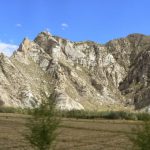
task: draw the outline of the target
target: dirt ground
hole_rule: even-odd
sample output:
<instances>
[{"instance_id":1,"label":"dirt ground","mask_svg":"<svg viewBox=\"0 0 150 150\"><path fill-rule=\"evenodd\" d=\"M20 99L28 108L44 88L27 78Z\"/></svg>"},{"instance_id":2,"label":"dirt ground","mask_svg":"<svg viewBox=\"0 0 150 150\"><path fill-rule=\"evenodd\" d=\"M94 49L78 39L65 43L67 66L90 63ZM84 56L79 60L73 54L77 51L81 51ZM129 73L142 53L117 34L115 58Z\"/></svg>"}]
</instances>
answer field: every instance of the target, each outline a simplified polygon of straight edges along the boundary
<instances>
[{"instance_id":1,"label":"dirt ground","mask_svg":"<svg viewBox=\"0 0 150 150\"><path fill-rule=\"evenodd\" d=\"M128 140L128 135L132 134L131 129L135 127L138 124L140 124L140 122L133 121L117 120L103 120L97 119L97 120L75 119L67 119L63 118L62 120L61 127L58 129L59 135L55 144L55 150L132 150L132 143ZM11 114L0 114L0 150L33 150L30 146L28 142L23 138L23 133L26 131L25 124L27 116L23 115Z\"/></svg>"}]
</instances>

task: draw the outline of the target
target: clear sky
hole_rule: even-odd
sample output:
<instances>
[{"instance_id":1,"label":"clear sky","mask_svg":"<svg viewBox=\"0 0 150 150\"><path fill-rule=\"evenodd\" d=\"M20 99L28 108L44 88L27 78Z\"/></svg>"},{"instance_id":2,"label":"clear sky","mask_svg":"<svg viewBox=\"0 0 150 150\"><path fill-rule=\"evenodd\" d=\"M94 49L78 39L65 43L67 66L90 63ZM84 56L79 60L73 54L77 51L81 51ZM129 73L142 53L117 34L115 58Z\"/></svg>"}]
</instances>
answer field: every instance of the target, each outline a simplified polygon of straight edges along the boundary
<instances>
[{"instance_id":1,"label":"clear sky","mask_svg":"<svg viewBox=\"0 0 150 150\"><path fill-rule=\"evenodd\" d=\"M141 33L149 35L150 33L150 0L0 0L0 49L4 51L9 51L8 47L6 48L7 43L11 47L17 45L21 42L24 37L27 37L32 40L38 33L45 30L49 30L52 34L64 37L73 41L79 41L90 40L95 41L100 43L104 43L112 39L121 37L126 36L131 33Z\"/></svg>"}]
</instances>

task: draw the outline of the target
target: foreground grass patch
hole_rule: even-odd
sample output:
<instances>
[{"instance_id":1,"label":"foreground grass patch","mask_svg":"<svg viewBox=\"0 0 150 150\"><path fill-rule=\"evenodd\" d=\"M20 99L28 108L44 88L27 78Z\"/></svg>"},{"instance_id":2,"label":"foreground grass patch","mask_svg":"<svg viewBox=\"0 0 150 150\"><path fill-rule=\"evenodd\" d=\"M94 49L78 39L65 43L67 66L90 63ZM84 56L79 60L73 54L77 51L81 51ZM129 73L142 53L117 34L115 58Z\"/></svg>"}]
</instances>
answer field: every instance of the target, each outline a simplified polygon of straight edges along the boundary
<instances>
[{"instance_id":1,"label":"foreground grass patch","mask_svg":"<svg viewBox=\"0 0 150 150\"><path fill-rule=\"evenodd\" d=\"M77 119L63 118L59 128L58 128L57 132L59 135L56 140L54 144L56 144L55 150L108 150L106 149L113 150L125 150L125 148L129 150L131 149L132 145L132 144L125 135L131 132L131 128L135 127L137 123L142 123L135 120L133 124L133 122L125 120L106 120L108 119L103 120L99 119L100 120L92 119ZM29 142L24 138L22 133L27 132L28 130L25 125L27 117L29 117L30 116L23 115L19 115L14 113L10 114L8 114L2 113L0 119L0 150L33 150L33 149Z\"/></svg>"}]
</instances>

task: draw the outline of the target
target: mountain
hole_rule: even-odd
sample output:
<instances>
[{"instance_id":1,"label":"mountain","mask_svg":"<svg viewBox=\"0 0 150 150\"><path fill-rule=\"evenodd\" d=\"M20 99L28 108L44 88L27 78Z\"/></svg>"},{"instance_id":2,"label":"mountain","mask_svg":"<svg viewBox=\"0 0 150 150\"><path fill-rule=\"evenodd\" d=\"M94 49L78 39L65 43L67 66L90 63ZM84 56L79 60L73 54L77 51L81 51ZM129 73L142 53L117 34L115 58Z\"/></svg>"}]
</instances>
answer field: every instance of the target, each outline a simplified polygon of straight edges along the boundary
<instances>
[{"instance_id":1,"label":"mountain","mask_svg":"<svg viewBox=\"0 0 150 150\"><path fill-rule=\"evenodd\" d=\"M0 105L18 107L32 107L39 104L43 97L49 96L52 93L55 97L58 108L63 110L80 109L92 110L121 109L149 109L150 103L150 36L146 36L141 34L131 34L124 38L117 39L110 41L104 45L90 41L80 42L73 42L60 37L54 36L47 32L42 32L32 41L26 38L23 41L16 52L9 58L0 53Z\"/></svg>"}]
</instances>

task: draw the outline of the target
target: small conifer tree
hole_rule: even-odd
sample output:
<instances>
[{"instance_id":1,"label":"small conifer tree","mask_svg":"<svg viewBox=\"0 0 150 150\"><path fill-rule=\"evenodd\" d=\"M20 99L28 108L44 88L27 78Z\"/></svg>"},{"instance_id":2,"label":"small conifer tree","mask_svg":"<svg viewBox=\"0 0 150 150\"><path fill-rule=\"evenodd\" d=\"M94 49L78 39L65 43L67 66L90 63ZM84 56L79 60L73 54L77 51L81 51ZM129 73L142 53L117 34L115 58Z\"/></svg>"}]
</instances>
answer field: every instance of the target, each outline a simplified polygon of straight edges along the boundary
<instances>
[{"instance_id":1,"label":"small conifer tree","mask_svg":"<svg viewBox=\"0 0 150 150\"><path fill-rule=\"evenodd\" d=\"M60 120L57 116L56 118L55 102L53 96L51 95L46 101L42 101L42 102L39 106L39 107L34 108L31 113L32 116L28 121L26 125L29 130L25 137L27 139L34 149L41 150L47 150L51 149L53 143L57 135L56 133L56 129L58 128Z\"/></svg>"}]
</instances>

